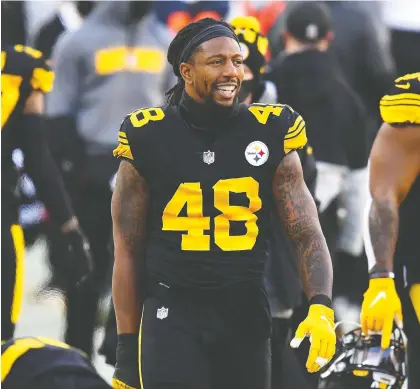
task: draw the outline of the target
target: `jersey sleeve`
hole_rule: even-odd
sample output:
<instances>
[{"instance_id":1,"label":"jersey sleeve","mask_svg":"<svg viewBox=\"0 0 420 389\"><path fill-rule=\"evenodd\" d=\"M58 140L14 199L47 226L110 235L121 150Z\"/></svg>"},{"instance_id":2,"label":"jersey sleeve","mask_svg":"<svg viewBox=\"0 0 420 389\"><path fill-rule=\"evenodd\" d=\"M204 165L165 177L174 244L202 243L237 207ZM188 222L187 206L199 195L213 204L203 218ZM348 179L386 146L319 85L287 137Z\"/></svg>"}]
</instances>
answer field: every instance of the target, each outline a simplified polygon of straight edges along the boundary
<instances>
[{"instance_id":1,"label":"jersey sleeve","mask_svg":"<svg viewBox=\"0 0 420 389\"><path fill-rule=\"evenodd\" d=\"M51 91L53 87L54 78L54 74L48 62L44 57L42 53L38 50L25 46L19 44L14 46L13 49L17 54L12 57L16 62L14 66L18 69L21 68L22 74L29 74L29 81L33 90L47 93Z\"/></svg>"},{"instance_id":2,"label":"jersey sleeve","mask_svg":"<svg viewBox=\"0 0 420 389\"><path fill-rule=\"evenodd\" d=\"M130 121L130 115L127 115L122 122L119 130L118 131L118 145L113 151L113 155L118 159L122 159L127 160L134 163L134 157L132 151L131 146L133 139L133 128Z\"/></svg>"},{"instance_id":3,"label":"jersey sleeve","mask_svg":"<svg viewBox=\"0 0 420 389\"><path fill-rule=\"evenodd\" d=\"M380 110L383 121L390 124L411 124L420 125L420 72L417 73L409 74L396 79L392 88L388 94L382 97L380 104Z\"/></svg>"},{"instance_id":4,"label":"jersey sleeve","mask_svg":"<svg viewBox=\"0 0 420 389\"><path fill-rule=\"evenodd\" d=\"M33 90L40 91L44 93L47 93L51 91L53 87L54 78L54 74L49 65L48 62L43 59L38 61L32 73L30 81Z\"/></svg>"},{"instance_id":5,"label":"jersey sleeve","mask_svg":"<svg viewBox=\"0 0 420 389\"><path fill-rule=\"evenodd\" d=\"M301 115L295 111L290 107L286 105L283 109L283 115L285 116L287 129L284 138L284 153L287 154L291 151L303 148L307 144L306 127L305 122Z\"/></svg>"}]
</instances>

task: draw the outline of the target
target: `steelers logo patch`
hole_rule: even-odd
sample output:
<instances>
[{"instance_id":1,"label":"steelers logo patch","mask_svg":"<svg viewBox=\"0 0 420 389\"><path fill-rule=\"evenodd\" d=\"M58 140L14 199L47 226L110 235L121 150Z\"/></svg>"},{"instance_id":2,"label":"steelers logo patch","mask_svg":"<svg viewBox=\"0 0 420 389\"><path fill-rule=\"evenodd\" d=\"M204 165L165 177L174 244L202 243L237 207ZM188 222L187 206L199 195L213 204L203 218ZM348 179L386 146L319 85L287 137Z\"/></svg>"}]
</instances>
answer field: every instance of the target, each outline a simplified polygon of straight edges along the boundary
<instances>
[{"instance_id":1,"label":"steelers logo patch","mask_svg":"<svg viewBox=\"0 0 420 389\"><path fill-rule=\"evenodd\" d=\"M245 157L248 162L253 166L260 166L264 164L268 159L269 155L269 151L268 148L263 142L259 141L254 141L248 145L245 151Z\"/></svg>"}]
</instances>

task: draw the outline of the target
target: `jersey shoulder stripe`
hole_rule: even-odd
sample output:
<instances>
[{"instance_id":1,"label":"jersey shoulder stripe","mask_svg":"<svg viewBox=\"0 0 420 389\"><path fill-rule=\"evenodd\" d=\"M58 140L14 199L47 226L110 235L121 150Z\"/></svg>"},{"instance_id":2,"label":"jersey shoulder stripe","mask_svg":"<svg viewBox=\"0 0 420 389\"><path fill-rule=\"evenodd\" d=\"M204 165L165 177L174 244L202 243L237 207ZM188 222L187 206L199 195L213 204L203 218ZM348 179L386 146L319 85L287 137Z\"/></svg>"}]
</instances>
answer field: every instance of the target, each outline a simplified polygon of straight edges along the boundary
<instances>
[{"instance_id":1,"label":"jersey shoulder stripe","mask_svg":"<svg viewBox=\"0 0 420 389\"><path fill-rule=\"evenodd\" d=\"M383 96L380 102L380 110L383 121L392 124L420 124L420 72L408 74L395 80L393 87L387 95Z\"/></svg>"},{"instance_id":2,"label":"jersey shoulder stripe","mask_svg":"<svg viewBox=\"0 0 420 389\"><path fill-rule=\"evenodd\" d=\"M305 121L300 114L293 110L290 106L283 104L265 104L255 103L248 106L248 110L252 113L255 118L260 124L272 127L281 134L282 134L284 146L284 153L286 154L293 150L302 148L306 145L307 141Z\"/></svg>"},{"instance_id":3,"label":"jersey shoulder stripe","mask_svg":"<svg viewBox=\"0 0 420 389\"><path fill-rule=\"evenodd\" d=\"M132 150L133 143L138 136L136 136L141 130L141 128L145 129L151 123L160 121L165 118L165 111L160 107L153 108L142 108L129 113L122 122L118 134L118 146L114 149L113 154L117 159L124 159L132 161L135 159Z\"/></svg>"}]
</instances>

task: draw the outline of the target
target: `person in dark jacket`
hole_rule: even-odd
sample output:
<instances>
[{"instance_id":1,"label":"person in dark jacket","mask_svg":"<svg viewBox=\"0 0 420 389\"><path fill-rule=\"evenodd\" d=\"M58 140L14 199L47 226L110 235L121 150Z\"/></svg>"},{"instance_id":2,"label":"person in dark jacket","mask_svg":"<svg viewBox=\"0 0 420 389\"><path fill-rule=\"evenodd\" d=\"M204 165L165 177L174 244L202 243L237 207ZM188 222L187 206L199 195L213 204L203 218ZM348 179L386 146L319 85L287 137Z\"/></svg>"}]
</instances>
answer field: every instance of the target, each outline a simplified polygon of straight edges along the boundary
<instances>
[{"instance_id":1,"label":"person in dark jacket","mask_svg":"<svg viewBox=\"0 0 420 389\"><path fill-rule=\"evenodd\" d=\"M362 277L360 283L356 288L349 283L349 274L365 274L365 261L362 256L363 248L363 214L367 199L367 163L369 147L367 119L367 115L360 98L352 88L348 85L340 67L328 51L333 35L331 13L324 3L297 3L287 11L285 41L285 50L271 63L266 77L276 84L279 102L289 104L305 117L308 130L308 139L311 144L316 161L318 173L315 195L320 204L319 209L322 215L323 229L327 232L330 249L335 251L335 295L350 300L351 304L357 305L360 301L367 280ZM338 218L335 206L341 211ZM354 308L354 315L358 314Z\"/></svg>"},{"instance_id":2,"label":"person in dark jacket","mask_svg":"<svg viewBox=\"0 0 420 389\"><path fill-rule=\"evenodd\" d=\"M37 33L34 40L34 47L41 51L48 58L50 58L55 44L62 33L69 31L74 31L79 28L83 21L89 14L95 5L95 1L75 1L73 2L66 2L61 5L53 17L44 24L41 27Z\"/></svg>"},{"instance_id":3,"label":"person in dark jacket","mask_svg":"<svg viewBox=\"0 0 420 389\"><path fill-rule=\"evenodd\" d=\"M287 238L286 232L275 216L271 217L271 235L269 241L269 257L266 269L265 282L269 299L272 322L272 352L271 389L279 389L286 385L291 386L293 381L301 388L306 388L305 381L312 382L314 386L317 380L316 376L307 373L305 369L301 369L293 363L287 363L285 359L291 354L295 354L302 367L304 366L307 350L299 349L292 351L288 346L287 341L290 332L295 330L303 318L308 307L306 303L296 264L296 255L294 247ZM268 39L260 32L260 24L256 18L240 16L231 21L239 40L243 54L245 75L241 85L239 98L242 103L257 103L270 104L279 102L276 87L273 82L262 78L268 49ZM298 151L302 166L305 182L314 197L317 171L311 145L307 144L304 148Z\"/></svg>"},{"instance_id":4,"label":"person in dark jacket","mask_svg":"<svg viewBox=\"0 0 420 389\"><path fill-rule=\"evenodd\" d=\"M378 107L378 101L391 87L396 74L388 37L388 29L378 20L381 4L375 2L359 1L355 2L343 1L329 1L324 4L329 9L331 16L331 23L334 39L330 39L330 51L342 69L344 78L360 97L366 109L370 145L379 126L380 118ZM286 11L282 13L268 34L270 41L270 49L274 59L284 47L282 36L286 29L286 20L289 9L294 7L295 1L287 4Z\"/></svg>"}]
</instances>

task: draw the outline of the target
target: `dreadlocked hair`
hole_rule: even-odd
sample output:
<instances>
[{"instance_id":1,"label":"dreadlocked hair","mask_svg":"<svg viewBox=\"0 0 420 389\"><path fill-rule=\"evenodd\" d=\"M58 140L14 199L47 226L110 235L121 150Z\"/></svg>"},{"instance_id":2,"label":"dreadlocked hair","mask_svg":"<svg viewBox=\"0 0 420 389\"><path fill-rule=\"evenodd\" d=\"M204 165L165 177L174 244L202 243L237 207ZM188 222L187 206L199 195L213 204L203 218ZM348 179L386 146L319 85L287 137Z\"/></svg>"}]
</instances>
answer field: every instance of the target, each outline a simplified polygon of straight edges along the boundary
<instances>
[{"instance_id":1,"label":"dreadlocked hair","mask_svg":"<svg viewBox=\"0 0 420 389\"><path fill-rule=\"evenodd\" d=\"M190 23L180 30L172 41L168 49L167 60L172 65L174 73L178 78L178 82L164 94L167 98L167 103L172 106L179 104L185 87L185 83L180 73L179 67L180 63L180 57L187 44L202 30L213 25L222 25L234 31L228 23L211 18L204 18L196 22ZM187 60L189 63L192 57L192 56L201 50L201 45L198 45Z\"/></svg>"}]
</instances>

